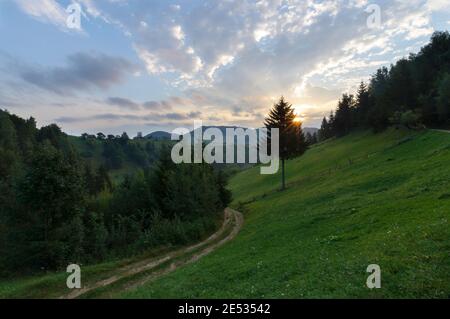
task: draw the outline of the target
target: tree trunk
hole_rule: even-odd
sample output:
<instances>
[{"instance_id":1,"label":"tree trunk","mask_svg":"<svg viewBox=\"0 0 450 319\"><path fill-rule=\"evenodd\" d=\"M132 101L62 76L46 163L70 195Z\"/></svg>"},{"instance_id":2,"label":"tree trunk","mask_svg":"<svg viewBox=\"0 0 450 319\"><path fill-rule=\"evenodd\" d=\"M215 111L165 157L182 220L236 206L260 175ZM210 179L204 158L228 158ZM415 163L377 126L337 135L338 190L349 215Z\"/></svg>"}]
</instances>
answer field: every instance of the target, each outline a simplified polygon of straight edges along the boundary
<instances>
[{"instance_id":1,"label":"tree trunk","mask_svg":"<svg viewBox=\"0 0 450 319\"><path fill-rule=\"evenodd\" d=\"M285 180L285 159L282 159L282 190L285 190L286 189Z\"/></svg>"}]
</instances>

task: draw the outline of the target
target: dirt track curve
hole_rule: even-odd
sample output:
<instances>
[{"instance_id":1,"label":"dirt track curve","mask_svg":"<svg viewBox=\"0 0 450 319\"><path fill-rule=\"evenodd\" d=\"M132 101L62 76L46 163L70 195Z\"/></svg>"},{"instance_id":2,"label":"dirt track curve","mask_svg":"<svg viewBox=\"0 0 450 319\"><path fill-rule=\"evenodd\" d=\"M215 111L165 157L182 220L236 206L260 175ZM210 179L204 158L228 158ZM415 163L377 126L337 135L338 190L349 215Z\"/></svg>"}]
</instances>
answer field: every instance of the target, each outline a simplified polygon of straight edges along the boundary
<instances>
[{"instance_id":1,"label":"dirt track curve","mask_svg":"<svg viewBox=\"0 0 450 319\"><path fill-rule=\"evenodd\" d=\"M450 133L450 130L436 129L432 130L434 131L446 133Z\"/></svg>"},{"instance_id":2,"label":"dirt track curve","mask_svg":"<svg viewBox=\"0 0 450 319\"><path fill-rule=\"evenodd\" d=\"M218 231L205 240L194 245L176 250L165 254L161 256L143 260L130 264L118 269L115 275L83 288L74 290L70 293L61 297L61 299L74 299L94 290L100 288L108 286L121 280L126 280L134 276L145 272L149 274L138 280L130 280L131 283L125 284L124 290L130 290L159 278L162 276L174 271L180 267L194 262L207 255L226 243L232 240L239 232L242 227L244 221L243 216L240 212L227 208L224 213L224 220L222 225ZM163 267L157 267L164 265Z\"/></svg>"}]
</instances>

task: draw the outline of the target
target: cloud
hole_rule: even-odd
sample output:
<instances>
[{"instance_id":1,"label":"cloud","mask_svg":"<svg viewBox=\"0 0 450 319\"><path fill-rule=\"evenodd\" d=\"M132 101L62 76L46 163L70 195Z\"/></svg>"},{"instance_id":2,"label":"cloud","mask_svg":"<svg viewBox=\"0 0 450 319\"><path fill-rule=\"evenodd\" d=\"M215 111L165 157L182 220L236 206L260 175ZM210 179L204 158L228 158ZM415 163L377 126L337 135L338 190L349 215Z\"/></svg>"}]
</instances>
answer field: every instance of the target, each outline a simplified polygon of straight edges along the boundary
<instances>
[{"instance_id":1,"label":"cloud","mask_svg":"<svg viewBox=\"0 0 450 319\"><path fill-rule=\"evenodd\" d=\"M106 101L107 103L112 105L117 106L124 108L132 109L136 110L140 109L140 105L137 103L129 99L117 97L109 97Z\"/></svg>"},{"instance_id":2,"label":"cloud","mask_svg":"<svg viewBox=\"0 0 450 319\"><path fill-rule=\"evenodd\" d=\"M165 121L169 120L171 124L178 123L182 121L185 121L181 123L188 123L200 117L203 113L195 111L193 112L184 113L182 112L160 113L132 114L110 113L105 113L93 114L89 116L62 116L54 119L55 122L60 123L76 123L89 122L101 120L108 121L121 121L125 120L127 121L144 122L155 121L157 124L157 121Z\"/></svg>"},{"instance_id":3,"label":"cloud","mask_svg":"<svg viewBox=\"0 0 450 319\"><path fill-rule=\"evenodd\" d=\"M160 118L164 118L166 119L179 121L186 120L191 120L198 119L202 114L202 113L198 111L193 111L195 112L184 113L174 112L165 114L161 114L156 117Z\"/></svg>"},{"instance_id":4,"label":"cloud","mask_svg":"<svg viewBox=\"0 0 450 319\"><path fill-rule=\"evenodd\" d=\"M166 114L160 116L171 120L184 120L188 118L188 116L184 114L178 113L170 113Z\"/></svg>"},{"instance_id":5,"label":"cloud","mask_svg":"<svg viewBox=\"0 0 450 319\"><path fill-rule=\"evenodd\" d=\"M25 81L43 89L59 94L64 94L93 89L107 89L113 85L121 83L126 76L134 72L136 68L131 63L124 59L119 57L114 57L103 54L83 53L78 53L68 57L68 62L66 66L62 67L37 67L21 66L18 71L21 78Z\"/></svg>"},{"instance_id":6,"label":"cloud","mask_svg":"<svg viewBox=\"0 0 450 319\"><path fill-rule=\"evenodd\" d=\"M435 11L450 11L450 6L448 0L427 0L427 5L430 10Z\"/></svg>"},{"instance_id":7,"label":"cloud","mask_svg":"<svg viewBox=\"0 0 450 319\"><path fill-rule=\"evenodd\" d=\"M21 0L15 0L20 9L25 13L42 22L52 24L62 29L67 29L67 23L66 25L67 15L65 9L54 0L43 0L39 1Z\"/></svg>"},{"instance_id":8,"label":"cloud","mask_svg":"<svg viewBox=\"0 0 450 319\"><path fill-rule=\"evenodd\" d=\"M107 1L80 0L89 16L101 18L125 34L134 53L148 73L137 80L142 86L149 78L156 81L164 89L157 93L151 91L143 103L134 101L132 95L127 94L127 98L112 96L106 99L107 104L143 113L149 122L176 123L200 116L216 120L260 125L262 118L278 97L284 95L291 103L305 111L308 119L320 117L322 113L331 109L343 91L353 90L360 80L367 80L377 68L394 62L395 58L415 51L428 40L433 30L433 13L448 9L448 0L350 0L346 1L336 0L262 0L218 1L194 0L177 2L173 1L112 0ZM92 91L105 89L122 82L126 76L134 71L134 66L122 59L95 55L87 54L84 59L70 57L66 66L47 68L25 67L20 72L22 79L35 86L61 95L78 91ZM381 6L381 24L379 28L367 28L368 14L365 10L370 2ZM29 5L28 12L44 20L45 15L37 5ZM113 119L128 120L122 115L109 117ZM61 23L62 19L56 15L54 24ZM56 1L45 1L43 5L54 5ZM202 114L190 114L194 111ZM104 112L109 112L105 105Z\"/></svg>"},{"instance_id":9,"label":"cloud","mask_svg":"<svg viewBox=\"0 0 450 319\"><path fill-rule=\"evenodd\" d=\"M328 89L321 87L315 87L308 84L300 98L298 100L299 103L303 103L311 105L324 104L334 101L339 99L344 90L342 89Z\"/></svg>"},{"instance_id":10,"label":"cloud","mask_svg":"<svg viewBox=\"0 0 450 319\"><path fill-rule=\"evenodd\" d=\"M146 120L151 119L147 116L141 116L133 114L125 114L105 113L100 114L96 114L89 116L64 116L54 119L55 122L60 123L74 123L87 122L101 120L111 121L124 120L134 120L132 121L141 120Z\"/></svg>"},{"instance_id":11,"label":"cloud","mask_svg":"<svg viewBox=\"0 0 450 319\"><path fill-rule=\"evenodd\" d=\"M81 10L80 15L80 19L89 20L90 17L97 18L106 23L115 25L123 29L123 26L120 22L113 19L105 12L100 10L93 0L80 0L68 2L66 7L64 7L55 0L42 0L38 1L26 0L14 0L19 8L26 14L41 22L51 24L57 27L64 32L77 32L84 31L81 22L80 29L74 28L70 28L67 22L71 14L75 13L69 9L69 4L75 3L79 5ZM120 0L118 1L112 0L111 3L120 3Z\"/></svg>"},{"instance_id":12,"label":"cloud","mask_svg":"<svg viewBox=\"0 0 450 319\"><path fill-rule=\"evenodd\" d=\"M163 100L157 101L148 101L141 103L135 101L131 99L120 97L109 97L104 101L109 105L117 106L121 108L127 108L133 110L138 110L143 108L150 111L168 111L177 108L188 106L193 106L194 102L188 98L184 98L176 96L172 96Z\"/></svg>"},{"instance_id":13,"label":"cloud","mask_svg":"<svg viewBox=\"0 0 450 319\"><path fill-rule=\"evenodd\" d=\"M143 105L145 108L154 110L159 109L162 107L161 103L156 101L148 101L143 104Z\"/></svg>"},{"instance_id":14,"label":"cloud","mask_svg":"<svg viewBox=\"0 0 450 319\"><path fill-rule=\"evenodd\" d=\"M193 101L187 98L184 98L176 96L172 96L160 101L148 101L144 103L143 102L143 107L150 110L170 110L177 107L182 107L190 105L192 106L193 105Z\"/></svg>"},{"instance_id":15,"label":"cloud","mask_svg":"<svg viewBox=\"0 0 450 319\"><path fill-rule=\"evenodd\" d=\"M175 7L170 3L154 3L138 6L136 0L127 1L127 7L135 19L121 19L120 15L115 16L132 36L133 47L149 73L163 79L188 95L194 88L199 94L188 98L197 107L230 109L238 105L243 111L233 112L235 116L252 117L252 111L270 107L274 98L284 94L296 103L306 102L322 106L329 103L344 89L349 89L349 83L355 79L367 79L372 72L392 59L392 53L402 45L401 41L421 39L428 36L432 30L429 25L429 14L423 1L408 1L398 0L394 2L379 1L382 11L382 28L375 30L367 28L368 13L364 11L369 2L364 0L340 1L335 0L315 1L291 0L289 4L276 0L215 2L196 0ZM318 88L327 88L331 93L324 91L313 95L301 96L297 94L308 86ZM156 109L175 105L170 100L146 103L145 108ZM384 57L374 59L378 55Z\"/></svg>"}]
</instances>

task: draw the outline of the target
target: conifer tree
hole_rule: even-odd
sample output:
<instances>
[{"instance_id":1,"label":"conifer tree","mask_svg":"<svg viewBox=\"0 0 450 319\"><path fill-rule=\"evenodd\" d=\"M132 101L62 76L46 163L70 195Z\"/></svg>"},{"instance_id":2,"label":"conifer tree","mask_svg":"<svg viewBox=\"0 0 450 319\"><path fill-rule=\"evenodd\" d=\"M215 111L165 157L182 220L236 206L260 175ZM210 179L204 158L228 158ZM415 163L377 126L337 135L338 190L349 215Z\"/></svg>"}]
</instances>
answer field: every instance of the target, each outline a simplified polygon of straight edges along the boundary
<instances>
[{"instance_id":1,"label":"conifer tree","mask_svg":"<svg viewBox=\"0 0 450 319\"><path fill-rule=\"evenodd\" d=\"M284 97L281 97L278 103L273 106L265 120L265 125L267 129L278 128L279 130L279 139L280 137L279 145L280 149L279 151L282 167L282 189L286 189L285 176L285 161L293 157L301 155L304 153L307 147L305 138L302 129L301 122L295 122L296 117L292 105L285 101ZM270 133L268 139L270 144Z\"/></svg>"}]
</instances>

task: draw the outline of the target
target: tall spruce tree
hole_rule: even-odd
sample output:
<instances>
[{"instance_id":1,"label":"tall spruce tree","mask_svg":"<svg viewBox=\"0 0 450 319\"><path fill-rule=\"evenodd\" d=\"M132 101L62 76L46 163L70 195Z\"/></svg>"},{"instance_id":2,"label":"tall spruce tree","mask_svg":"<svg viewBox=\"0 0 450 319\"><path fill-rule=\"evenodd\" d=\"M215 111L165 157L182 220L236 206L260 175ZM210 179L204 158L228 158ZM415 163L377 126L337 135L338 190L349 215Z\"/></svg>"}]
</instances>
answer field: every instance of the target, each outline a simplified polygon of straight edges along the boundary
<instances>
[{"instance_id":1,"label":"tall spruce tree","mask_svg":"<svg viewBox=\"0 0 450 319\"><path fill-rule=\"evenodd\" d=\"M354 124L353 114L355 101L353 95L344 94L341 100L339 101L337 109L335 114L334 123L335 132L338 136L342 136L348 133L353 128Z\"/></svg>"},{"instance_id":2,"label":"tall spruce tree","mask_svg":"<svg viewBox=\"0 0 450 319\"><path fill-rule=\"evenodd\" d=\"M439 122L439 124L449 124L450 116L450 73L446 73L443 77L441 81L439 82L437 90L438 95L437 98L437 117L436 122Z\"/></svg>"},{"instance_id":3,"label":"tall spruce tree","mask_svg":"<svg viewBox=\"0 0 450 319\"><path fill-rule=\"evenodd\" d=\"M318 133L319 137L319 140L322 141L326 140L326 139L330 138L329 129L329 125L326 117L324 117L322 121L321 127Z\"/></svg>"},{"instance_id":4,"label":"tall spruce tree","mask_svg":"<svg viewBox=\"0 0 450 319\"><path fill-rule=\"evenodd\" d=\"M293 157L301 155L305 152L307 147L305 138L302 129L301 122L295 122L296 117L292 105L285 101L284 97L281 97L278 103L273 106L265 120L264 124L267 129L278 128L280 140L279 143L280 151L279 153L282 165L282 189L286 189L285 174L285 161ZM268 140L269 144L271 137L269 132Z\"/></svg>"},{"instance_id":5,"label":"tall spruce tree","mask_svg":"<svg viewBox=\"0 0 450 319\"><path fill-rule=\"evenodd\" d=\"M370 97L368 89L368 87L362 80L361 82L357 92L356 99L357 115L357 119L358 121L357 126L365 126L367 123L367 116L370 106Z\"/></svg>"}]
</instances>

